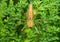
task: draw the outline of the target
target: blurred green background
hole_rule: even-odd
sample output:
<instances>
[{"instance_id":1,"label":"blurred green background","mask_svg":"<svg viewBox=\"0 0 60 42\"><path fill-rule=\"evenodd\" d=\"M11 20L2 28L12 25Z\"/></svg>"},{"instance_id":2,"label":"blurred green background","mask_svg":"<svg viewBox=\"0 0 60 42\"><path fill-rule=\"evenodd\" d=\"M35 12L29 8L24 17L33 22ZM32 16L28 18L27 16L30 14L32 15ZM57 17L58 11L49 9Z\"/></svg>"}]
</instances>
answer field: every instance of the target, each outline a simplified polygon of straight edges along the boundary
<instances>
[{"instance_id":1,"label":"blurred green background","mask_svg":"<svg viewBox=\"0 0 60 42\"><path fill-rule=\"evenodd\" d=\"M0 42L60 42L60 0L0 0ZM26 23L27 17L26 18L27 14L28 7L30 2L32 2L34 15L34 26L31 28L27 27ZM40 34L38 34L36 30L34 29L37 28ZM24 29L22 32L23 27Z\"/></svg>"}]
</instances>

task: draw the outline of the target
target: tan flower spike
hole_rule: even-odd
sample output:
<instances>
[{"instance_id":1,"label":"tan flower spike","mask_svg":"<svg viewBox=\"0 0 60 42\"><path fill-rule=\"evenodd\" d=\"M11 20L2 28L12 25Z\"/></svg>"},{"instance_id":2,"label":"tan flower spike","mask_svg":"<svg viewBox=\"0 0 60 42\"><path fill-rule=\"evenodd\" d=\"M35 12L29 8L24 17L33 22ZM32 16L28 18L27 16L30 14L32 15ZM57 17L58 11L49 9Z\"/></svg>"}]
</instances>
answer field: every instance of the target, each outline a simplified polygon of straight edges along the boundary
<instances>
[{"instance_id":1,"label":"tan flower spike","mask_svg":"<svg viewBox=\"0 0 60 42\"><path fill-rule=\"evenodd\" d=\"M32 3L30 3L29 6L27 18L27 23L28 27L33 27L34 23L33 22L33 14L34 16L33 12Z\"/></svg>"}]
</instances>

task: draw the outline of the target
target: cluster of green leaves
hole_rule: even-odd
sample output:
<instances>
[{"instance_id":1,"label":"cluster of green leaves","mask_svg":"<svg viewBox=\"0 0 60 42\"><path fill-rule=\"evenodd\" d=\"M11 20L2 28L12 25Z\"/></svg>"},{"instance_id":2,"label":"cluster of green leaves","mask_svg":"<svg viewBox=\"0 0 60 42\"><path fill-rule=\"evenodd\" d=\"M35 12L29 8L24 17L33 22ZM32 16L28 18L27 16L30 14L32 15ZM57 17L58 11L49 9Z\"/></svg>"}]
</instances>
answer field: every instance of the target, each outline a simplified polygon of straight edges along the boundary
<instances>
[{"instance_id":1,"label":"cluster of green leaves","mask_svg":"<svg viewBox=\"0 0 60 42\"><path fill-rule=\"evenodd\" d=\"M60 40L60 35L59 37L60 33L60 0L0 0L0 42L59 42ZM34 18L34 26L32 28L28 28L26 24L26 22L27 18L26 18L28 7L30 2L32 2L33 6ZM40 34L37 34L37 31L34 29L37 28ZM23 27L24 29L22 32Z\"/></svg>"}]
</instances>

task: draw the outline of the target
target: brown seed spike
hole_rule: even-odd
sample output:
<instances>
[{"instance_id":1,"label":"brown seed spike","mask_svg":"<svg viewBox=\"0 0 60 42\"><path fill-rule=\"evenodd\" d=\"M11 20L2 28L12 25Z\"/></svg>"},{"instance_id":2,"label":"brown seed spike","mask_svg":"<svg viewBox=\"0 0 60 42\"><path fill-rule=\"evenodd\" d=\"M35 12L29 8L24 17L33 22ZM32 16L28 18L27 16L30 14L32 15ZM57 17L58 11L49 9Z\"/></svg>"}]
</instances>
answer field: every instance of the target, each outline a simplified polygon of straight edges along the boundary
<instances>
[{"instance_id":1,"label":"brown seed spike","mask_svg":"<svg viewBox=\"0 0 60 42\"><path fill-rule=\"evenodd\" d=\"M28 27L33 27L33 23L34 25L33 20L33 14L32 3L30 3L29 6L27 18L27 23Z\"/></svg>"}]
</instances>

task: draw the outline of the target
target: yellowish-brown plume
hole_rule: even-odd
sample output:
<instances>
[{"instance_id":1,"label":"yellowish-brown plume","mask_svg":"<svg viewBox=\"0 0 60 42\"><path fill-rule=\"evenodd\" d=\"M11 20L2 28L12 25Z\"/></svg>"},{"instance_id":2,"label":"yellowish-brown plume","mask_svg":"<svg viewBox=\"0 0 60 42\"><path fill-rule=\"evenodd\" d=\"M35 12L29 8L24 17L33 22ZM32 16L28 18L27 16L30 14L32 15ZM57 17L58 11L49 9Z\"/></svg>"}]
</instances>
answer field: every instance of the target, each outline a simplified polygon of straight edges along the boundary
<instances>
[{"instance_id":1,"label":"yellowish-brown plume","mask_svg":"<svg viewBox=\"0 0 60 42\"><path fill-rule=\"evenodd\" d=\"M28 27L33 27L34 23L33 22L33 15L34 17L33 10L32 3L29 4L28 12L27 19L27 23Z\"/></svg>"}]
</instances>

